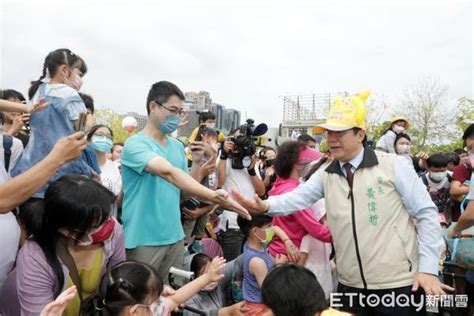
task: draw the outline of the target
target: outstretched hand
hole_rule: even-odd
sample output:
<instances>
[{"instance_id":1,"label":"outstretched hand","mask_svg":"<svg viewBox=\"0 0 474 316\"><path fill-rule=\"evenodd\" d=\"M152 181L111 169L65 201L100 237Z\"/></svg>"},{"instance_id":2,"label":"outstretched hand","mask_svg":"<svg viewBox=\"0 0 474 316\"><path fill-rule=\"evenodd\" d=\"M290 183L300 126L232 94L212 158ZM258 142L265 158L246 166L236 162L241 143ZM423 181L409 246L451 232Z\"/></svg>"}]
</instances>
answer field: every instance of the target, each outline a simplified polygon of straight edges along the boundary
<instances>
[{"instance_id":1,"label":"outstretched hand","mask_svg":"<svg viewBox=\"0 0 474 316\"><path fill-rule=\"evenodd\" d=\"M268 202L263 200L259 198L257 194L255 194L254 198L250 198L246 197L236 190L236 189L232 189L232 195L236 202L237 202L242 206L248 210L254 213L265 213L269 208Z\"/></svg>"},{"instance_id":2,"label":"outstretched hand","mask_svg":"<svg viewBox=\"0 0 474 316\"><path fill-rule=\"evenodd\" d=\"M206 273L206 277L207 276L210 283L213 282L217 282L223 278L225 274L222 274L222 270L226 264L226 260L221 257L217 257L212 260L212 261L210 266Z\"/></svg>"},{"instance_id":3,"label":"outstretched hand","mask_svg":"<svg viewBox=\"0 0 474 316\"><path fill-rule=\"evenodd\" d=\"M224 190L220 189L215 191L215 194L212 200L212 202L213 202L220 205L224 208L228 210L232 211L236 213L240 216L247 219L251 219L251 217L249 213L246 208L245 208L241 205L229 195L229 193Z\"/></svg>"},{"instance_id":4,"label":"outstretched hand","mask_svg":"<svg viewBox=\"0 0 474 316\"><path fill-rule=\"evenodd\" d=\"M33 104L26 104L25 107L25 111L26 113L30 113L44 109L47 105L44 98L42 98L38 100L37 103Z\"/></svg>"},{"instance_id":5,"label":"outstretched hand","mask_svg":"<svg viewBox=\"0 0 474 316\"><path fill-rule=\"evenodd\" d=\"M188 116L190 115L186 114L181 114L179 118L180 118L180 122L179 123L178 128L181 128L185 126L189 123Z\"/></svg>"},{"instance_id":6,"label":"outstretched hand","mask_svg":"<svg viewBox=\"0 0 474 316\"><path fill-rule=\"evenodd\" d=\"M85 139L85 134L82 132L77 132L73 134L65 137L59 140L54 146L52 150L49 155L55 159L57 159L63 163L73 160L80 156L83 150L87 147L87 143Z\"/></svg>"}]
</instances>

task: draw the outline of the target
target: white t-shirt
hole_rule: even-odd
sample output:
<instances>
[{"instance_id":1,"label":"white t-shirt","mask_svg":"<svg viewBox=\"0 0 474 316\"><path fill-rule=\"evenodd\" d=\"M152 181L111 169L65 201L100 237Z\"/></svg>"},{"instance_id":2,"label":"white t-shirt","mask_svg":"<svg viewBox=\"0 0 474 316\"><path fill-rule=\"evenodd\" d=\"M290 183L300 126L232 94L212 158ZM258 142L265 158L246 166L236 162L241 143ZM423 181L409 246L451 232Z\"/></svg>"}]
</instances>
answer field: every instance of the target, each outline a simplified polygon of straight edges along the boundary
<instances>
[{"instance_id":1,"label":"white t-shirt","mask_svg":"<svg viewBox=\"0 0 474 316\"><path fill-rule=\"evenodd\" d=\"M122 181L120 172L117 166L114 162L110 160L106 160L106 163L101 167L101 180L103 185L113 193L118 196L122 188Z\"/></svg>"},{"instance_id":2,"label":"white t-shirt","mask_svg":"<svg viewBox=\"0 0 474 316\"><path fill-rule=\"evenodd\" d=\"M330 255L332 249L330 243L323 242L309 235L303 237L300 247L300 252L308 254L308 257L305 264L305 267L314 273L322 287L326 295L326 298L329 298L329 294L333 291L333 283L331 270ZM326 213L325 199L320 199L310 207L311 208L317 220L320 221Z\"/></svg>"},{"instance_id":3,"label":"white t-shirt","mask_svg":"<svg viewBox=\"0 0 474 316\"><path fill-rule=\"evenodd\" d=\"M10 162L9 167L8 173L10 172L17 162L24 150L23 145L21 141L15 137L12 137L12 147L10 148L11 152ZM0 161L2 164L2 168L4 168L5 164L5 158L3 140L3 133L0 133Z\"/></svg>"},{"instance_id":4,"label":"white t-shirt","mask_svg":"<svg viewBox=\"0 0 474 316\"><path fill-rule=\"evenodd\" d=\"M329 294L333 291L333 284L330 260L329 259L331 251L331 246L329 243L325 243L309 235L303 236L302 242L300 248L300 252L309 254L307 260L305 264L305 267L314 273L318 281L322 287L326 295L326 298L329 298Z\"/></svg>"},{"instance_id":5,"label":"white t-shirt","mask_svg":"<svg viewBox=\"0 0 474 316\"><path fill-rule=\"evenodd\" d=\"M474 172L471 177L470 185L469 189L469 193L468 194L467 199L472 200L474 200Z\"/></svg>"},{"instance_id":6,"label":"white t-shirt","mask_svg":"<svg viewBox=\"0 0 474 316\"><path fill-rule=\"evenodd\" d=\"M224 184L223 189L229 192L233 189L237 190L246 197L254 197L256 192L252 182L251 177L248 173L247 168L241 169L234 169L231 167L232 163L231 157L226 162L226 179ZM226 231L228 222L228 229L239 229L237 222L237 214L233 212L228 211L224 211L219 217L220 219L218 227L219 230Z\"/></svg>"},{"instance_id":7,"label":"white t-shirt","mask_svg":"<svg viewBox=\"0 0 474 316\"><path fill-rule=\"evenodd\" d=\"M9 272L10 272L14 265L19 248L20 234L20 228L13 213L10 212L5 214L0 214L0 230L1 234L0 243L0 289L3 284ZM0 161L0 184L4 183L10 179L9 175L6 172L3 163Z\"/></svg>"}]
</instances>

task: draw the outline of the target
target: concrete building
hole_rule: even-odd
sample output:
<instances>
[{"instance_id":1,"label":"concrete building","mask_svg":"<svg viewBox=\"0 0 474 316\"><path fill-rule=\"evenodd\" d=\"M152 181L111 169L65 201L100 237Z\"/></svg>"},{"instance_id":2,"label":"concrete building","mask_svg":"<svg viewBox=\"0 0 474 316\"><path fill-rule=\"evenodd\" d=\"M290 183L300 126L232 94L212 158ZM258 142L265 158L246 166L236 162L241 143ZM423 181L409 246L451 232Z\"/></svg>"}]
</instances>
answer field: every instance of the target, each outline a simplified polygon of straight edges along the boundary
<instances>
[{"instance_id":1,"label":"concrete building","mask_svg":"<svg viewBox=\"0 0 474 316\"><path fill-rule=\"evenodd\" d=\"M241 122L241 112L233 109L226 109L225 106L217 103L212 103L212 99L209 92L205 91L193 92L185 92L185 99L183 107L188 115L188 119L189 123L184 127L179 130L178 135L181 136L189 136L194 129L194 128L198 126L198 119L199 115L198 112L205 111L210 111L216 115L216 125L215 129L225 134L229 133L232 130L240 126Z\"/></svg>"},{"instance_id":2,"label":"concrete building","mask_svg":"<svg viewBox=\"0 0 474 316\"><path fill-rule=\"evenodd\" d=\"M195 104L197 109L201 111L205 110L210 108L212 104L212 100L210 97L210 93L205 91L200 91L199 93L195 92L187 92L185 93L185 97L186 101Z\"/></svg>"},{"instance_id":3,"label":"concrete building","mask_svg":"<svg viewBox=\"0 0 474 316\"><path fill-rule=\"evenodd\" d=\"M241 112L233 109L224 109L223 112L223 117L221 131L226 134L237 128L241 125Z\"/></svg>"},{"instance_id":4,"label":"concrete building","mask_svg":"<svg viewBox=\"0 0 474 316\"><path fill-rule=\"evenodd\" d=\"M220 131L221 130L223 129L224 113L225 106L215 103L213 103L210 108L210 111L216 115L216 129Z\"/></svg>"},{"instance_id":5,"label":"concrete building","mask_svg":"<svg viewBox=\"0 0 474 316\"><path fill-rule=\"evenodd\" d=\"M332 101L335 97L346 96L347 92L335 92L331 93L323 93L299 95L289 95L283 97L283 119L280 128L280 136L284 138L290 137L293 131L302 134L314 135L313 130L315 126L324 122Z\"/></svg>"}]
</instances>

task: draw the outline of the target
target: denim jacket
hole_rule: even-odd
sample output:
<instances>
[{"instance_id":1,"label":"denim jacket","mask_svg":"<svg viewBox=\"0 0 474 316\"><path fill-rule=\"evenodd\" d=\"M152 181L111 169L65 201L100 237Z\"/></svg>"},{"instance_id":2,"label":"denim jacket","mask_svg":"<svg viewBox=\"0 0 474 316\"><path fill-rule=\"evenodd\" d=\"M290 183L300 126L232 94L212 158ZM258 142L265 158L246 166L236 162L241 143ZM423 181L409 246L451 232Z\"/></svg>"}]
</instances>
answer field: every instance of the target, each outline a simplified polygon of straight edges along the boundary
<instances>
[{"instance_id":1,"label":"denim jacket","mask_svg":"<svg viewBox=\"0 0 474 316\"><path fill-rule=\"evenodd\" d=\"M66 98L45 94L46 86L44 82L39 88L39 96L44 97L47 105L44 109L31 114L30 121L31 133L29 142L24 151L22 156L18 161L11 172L12 176L18 175L24 172L43 159L50 153L55 144L58 140L75 132L73 123L69 118L67 114L66 108L70 102L83 102L77 92ZM47 187L52 182L64 175L82 175L90 177L92 173L92 169L87 163L84 154L78 158L63 165L33 197L43 198Z\"/></svg>"}]
</instances>

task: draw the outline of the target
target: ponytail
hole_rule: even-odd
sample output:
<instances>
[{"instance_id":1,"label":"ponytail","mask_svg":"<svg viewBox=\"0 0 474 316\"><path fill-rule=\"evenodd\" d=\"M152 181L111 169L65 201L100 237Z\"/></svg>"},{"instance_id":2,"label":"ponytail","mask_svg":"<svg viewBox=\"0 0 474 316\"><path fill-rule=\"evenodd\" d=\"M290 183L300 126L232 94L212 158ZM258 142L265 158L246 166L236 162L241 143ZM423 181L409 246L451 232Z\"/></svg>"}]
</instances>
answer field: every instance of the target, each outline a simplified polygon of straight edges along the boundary
<instances>
[{"instance_id":1,"label":"ponytail","mask_svg":"<svg viewBox=\"0 0 474 316\"><path fill-rule=\"evenodd\" d=\"M28 96L30 101L36 93L44 78L46 78L47 72L51 78L55 75L58 69L62 65L66 65L70 68L77 68L81 71L83 75L87 72L87 66L83 59L69 50L70 49L58 49L49 53L44 60L42 73L38 80L31 82L31 86L28 92Z\"/></svg>"},{"instance_id":2,"label":"ponytail","mask_svg":"<svg viewBox=\"0 0 474 316\"><path fill-rule=\"evenodd\" d=\"M106 273L103 277L99 288L99 292L94 298L87 302L85 309L86 315L103 316L117 316L121 314L125 307L137 304L144 304L147 297L155 295L158 299L163 289L163 284L156 271L150 266L146 264L132 261L126 261L118 264Z\"/></svg>"},{"instance_id":3,"label":"ponytail","mask_svg":"<svg viewBox=\"0 0 474 316\"><path fill-rule=\"evenodd\" d=\"M59 238L58 233L51 229L46 217L45 201L42 199L33 199L23 204L20 208L19 219L26 231L27 235L32 236L34 241L36 241L41 248L58 281L59 285L54 294L56 298L61 292L64 286L64 275L61 263L60 262L56 253L56 244Z\"/></svg>"},{"instance_id":4,"label":"ponytail","mask_svg":"<svg viewBox=\"0 0 474 316\"><path fill-rule=\"evenodd\" d=\"M36 81L31 82L31 86L28 91L28 96L30 100L31 100L36 93L39 87L42 83L42 79L43 79L46 77L48 64L48 59L49 55L48 55L45 60L43 64L43 68L42 73L38 80Z\"/></svg>"}]
</instances>

